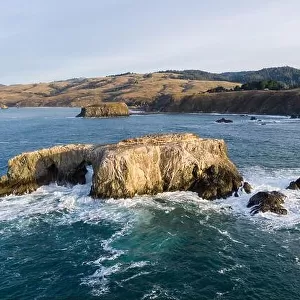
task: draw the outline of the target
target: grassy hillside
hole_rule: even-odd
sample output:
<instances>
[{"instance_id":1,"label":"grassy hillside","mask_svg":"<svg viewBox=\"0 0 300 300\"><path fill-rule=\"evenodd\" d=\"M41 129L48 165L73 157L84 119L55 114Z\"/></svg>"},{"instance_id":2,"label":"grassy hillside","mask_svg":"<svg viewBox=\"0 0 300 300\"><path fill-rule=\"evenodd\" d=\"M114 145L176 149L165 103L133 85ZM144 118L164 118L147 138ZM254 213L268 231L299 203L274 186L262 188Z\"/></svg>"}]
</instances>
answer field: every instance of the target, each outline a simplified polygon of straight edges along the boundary
<instances>
[{"instance_id":1,"label":"grassy hillside","mask_svg":"<svg viewBox=\"0 0 300 300\"><path fill-rule=\"evenodd\" d=\"M158 96L167 94L172 96L175 99L180 99L185 96L202 93L218 86L222 86L227 89L233 88L240 83L221 81L206 81L178 79L174 73L132 74L124 74L124 75L94 78L81 78L45 83L20 85L0 86L0 102L9 106L85 106L107 101L123 101L130 105L142 105L153 102Z\"/></svg>"}]
</instances>

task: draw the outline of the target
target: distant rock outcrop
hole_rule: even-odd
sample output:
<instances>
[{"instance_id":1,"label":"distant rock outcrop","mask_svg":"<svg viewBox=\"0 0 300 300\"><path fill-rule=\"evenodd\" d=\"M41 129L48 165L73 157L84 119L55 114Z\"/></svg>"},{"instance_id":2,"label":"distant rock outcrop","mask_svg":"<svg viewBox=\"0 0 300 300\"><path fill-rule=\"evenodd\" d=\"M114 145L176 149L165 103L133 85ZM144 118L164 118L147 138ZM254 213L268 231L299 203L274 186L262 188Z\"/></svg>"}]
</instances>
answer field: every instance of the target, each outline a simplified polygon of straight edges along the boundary
<instances>
[{"instance_id":1,"label":"distant rock outcrop","mask_svg":"<svg viewBox=\"0 0 300 300\"><path fill-rule=\"evenodd\" d=\"M0 109L8 109L8 106L2 103L0 103Z\"/></svg>"},{"instance_id":2,"label":"distant rock outcrop","mask_svg":"<svg viewBox=\"0 0 300 300\"><path fill-rule=\"evenodd\" d=\"M216 120L217 123L233 123L233 121L229 119L223 118Z\"/></svg>"},{"instance_id":3,"label":"distant rock outcrop","mask_svg":"<svg viewBox=\"0 0 300 300\"><path fill-rule=\"evenodd\" d=\"M77 115L77 117L112 117L125 116L129 116L129 110L127 106L124 102L105 102L100 104L84 107L82 108L80 114Z\"/></svg>"},{"instance_id":4,"label":"distant rock outcrop","mask_svg":"<svg viewBox=\"0 0 300 300\"><path fill-rule=\"evenodd\" d=\"M154 194L167 191L196 191L200 197L211 200L230 196L240 188L242 182L242 178L235 166L228 158L226 146L224 140L202 139L193 134L167 134L165 135L154 135L122 141L116 144L95 146L89 145L72 145L56 147L19 155L9 161L9 167L7 175L2 177L0 181L0 196L11 194L21 194L33 191L40 186L55 181L60 183L69 182L74 184L85 182L84 176L86 171L86 165L92 165L94 173L91 190L91 195L96 198L115 198L132 197L137 194Z\"/></svg>"},{"instance_id":5,"label":"distant rock outcrop","mask_svg":"<svg viewBox=\"0 0 300 300\"><path fill-rule=\"evenodd\" d=\"M255 214L259 212L265 212L269 211L278 214L287 215L287 210L281 205L283 204L286 197L285 195L279 192L275 191L270 191L272 192L259 192L250 198L247 207L252 207L251 212L251 214Z\"/></svg>"},{"instance_id":6,"label":"distant rock outcrop","mask_svg":"<svg viewBox=\"0 0 300 300\"><path fill-rule=\"evenodd\" d=\"M300 190L300 178L299 178L295 181L290 182L289 187L288 185L287 189L297 190Z\"/></svg>"},{"instance_id":7,"label":"distant rock outcrop","mask_svg":"<svg viewBox=\"0 0 300 300\"><path fill-rule=\"evenodd\" d=\"M300 115L294 114L293 113L290 117L291 119L295 119L300 118Z\"/></svg>"}]
</instances>

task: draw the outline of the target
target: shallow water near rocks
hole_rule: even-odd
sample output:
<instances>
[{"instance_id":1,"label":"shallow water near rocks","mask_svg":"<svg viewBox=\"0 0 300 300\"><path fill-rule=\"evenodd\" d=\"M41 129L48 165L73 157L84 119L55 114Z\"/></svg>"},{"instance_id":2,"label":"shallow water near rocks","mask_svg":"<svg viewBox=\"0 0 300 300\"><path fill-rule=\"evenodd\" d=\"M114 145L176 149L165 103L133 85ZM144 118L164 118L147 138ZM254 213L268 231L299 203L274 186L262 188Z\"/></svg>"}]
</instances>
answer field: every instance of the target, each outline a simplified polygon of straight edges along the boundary
<instances>
[{"instance_id":1,"label":"shallow water near rocks","mask_svg":"<svg viewBox=\"0 0 300 300\"><path fill-rule=\"evenodd\" d=\"M225 115L234 122L226 125L214 123L220 116L212 114L181 114L135 115L128 118L104 119L91 119L73 118L81 109L67 108L21 108L0 111L1 138L0 143L0 175L5 174L9 158L22 152L57 145L72 143L112 143L123 139L152 133L175 132L194 132L202 137L223 138L228 146L229 156L256 191L263 190L279 190L288 196L285 205L288 211L288 216L279 216L269 213L261 214L251 217L246 206L249 196L245 195L211 202L200 199L196 194L188 192L162 193L154 197L146 196L117 200L94 200L87 196L90 188L92 171L87 173L87 184L65 187L55 185L43 186L30 195L5 197L0 199L0 299L298 299L300 292L299 276L300 268L300 192L284 190L290 181L300 177L299 152L300 120L277 116L258 116L262 121L250 121L250 116Z\"/></svg>"}]
</instances>

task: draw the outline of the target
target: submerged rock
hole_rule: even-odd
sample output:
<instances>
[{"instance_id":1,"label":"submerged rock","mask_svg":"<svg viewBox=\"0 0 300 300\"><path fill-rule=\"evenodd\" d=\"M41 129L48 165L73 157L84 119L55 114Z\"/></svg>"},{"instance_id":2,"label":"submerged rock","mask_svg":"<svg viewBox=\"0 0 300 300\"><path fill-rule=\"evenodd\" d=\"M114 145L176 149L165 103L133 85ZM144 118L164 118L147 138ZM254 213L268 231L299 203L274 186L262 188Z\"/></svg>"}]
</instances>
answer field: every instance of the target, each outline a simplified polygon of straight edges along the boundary
<instances>
[{"instance_id":1,"label":"submerged rock","mask_svg":"<svg viewBox=\"0 0 300 300\"><path fill-rule=\"evenodd\" d=\"M281 205L283 204L286 197L285 195L279 192L275 191L270 191L272 192L259 192L250 198L247 207L252 207L251 212L252 215L257 213L260 212L265 212L269 211L278 214L287 215L287 210Z\"/></svg>"},{"instance_id":2,"label":"submerged rock","mask_svg":"<svg viewBox=\"0 0 300 300\"><path fill-rule=\"evenodd\" d=\"M215 121L218 123L233 123L233 121L229 119L222 118Z\"/></svg>"},{"instance_id":3,"label":"submerged rock","mask_svg":"<svg viewBox=\"0 0 300 300\"><path fill-rule=\"evenodd\" d=\"M300 189L300 178L299 178L295 181L290 182L289 187L288 185L287 189L298 190Z\"/></svg>"},{"instance_id":4,"label":"submerged rock","mask_svg":"<svg viewBox=\"0 0 300 300\"><path fill-rule=\"evenodd\" d=\"M105 102L100 104L84 107L82 108L80 114L77 115L77 117L110 117L125 116L129 116L129 110L127 106L124 102Z\"/></svg>"},{"instance_id":5,"label":"submerged rock","mask_svg":"<svg viewBox=\"0 0 300 300\"><path fill-rule=\"evenodd\" d=\"M96 198L122 198L145 194L154 194L167 191L196 191L200 197L211 200L231 196L241 186L242 178L235 166L228 158L226 146L224 140L202 139L193 134L167 134L165 135L152 135L139 138L125 140L116 144L94 146L90 145L72 145L56 147L19 155L9 161L9 167L7 176L2 177L0 181L0 197L11 193L20 194L33 191L40 186L55 181L62 183L69 182L74 184L85 182L84 176L86 171L86 165L92 165L94 173L90 195Z\"/></svg>"},{"instance_id":6,"label":"submerged rock","mask_svg":"<svg viewBox=\"0 0 300 300\"><path fill-rule=\"evenodd\" d=\"M300 118L300 115L294 114L293 113L290 117L291 119L295 119Z\"/></svg>"}]
</instances>

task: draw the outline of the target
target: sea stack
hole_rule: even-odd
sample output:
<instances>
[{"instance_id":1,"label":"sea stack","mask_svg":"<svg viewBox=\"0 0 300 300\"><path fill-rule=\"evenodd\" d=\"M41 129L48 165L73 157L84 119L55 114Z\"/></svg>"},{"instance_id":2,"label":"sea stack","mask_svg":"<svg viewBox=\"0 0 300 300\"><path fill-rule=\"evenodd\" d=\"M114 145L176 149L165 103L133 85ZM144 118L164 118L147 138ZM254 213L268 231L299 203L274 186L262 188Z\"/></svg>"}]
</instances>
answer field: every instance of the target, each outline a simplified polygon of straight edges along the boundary
<instances>
[{"instance_id":1,"label":"sea stack","mask_svg":"<svg viewBox=\"0 0 300 300\"><path fill-rule=\"evenodd\" d=\"M80 114L77 115L77 117L87 117L85 118L92 117L98 118L103 117L112 117L129 116L129 110L127 106L124 102L105 102L95 105L88 106L82 108Z\"/></svg>"},{"instance_id":2,"label":"sea stack","mask_svg":"<svg viewBox=\"0 0 300 300\"><path fill-rule=\"evenodd\" d=\"M90 195L95 198L130 198L134 196L147 194L152 195L163 192L172 191L191 191L195 192L204 199L213 200L219 198L226 198L238 190L242 183L242 177L227 155L227 148L224 140L208 139L203 139L194 134L175 134L153 135L124 140L116 144L102 145L74 145L60 146L22 154L10 160L8 164L8 174L0 179L0 196L11 194L21 194L33 191L42 185L52 182L64 183L69 182L75 184L85 182L84 177L86 170L86 165L91 165L94 171Z\"/></svg>"},{"instance_id":3,"label":"sea stack","mask_svg":"<svg viewBox=\"0 0 300 300\"><path fill-rule=\"evenodd\" d=\"M0 103L0 109L8 109L8 106L2 103Z\"/></svg>"}]
</instances>

